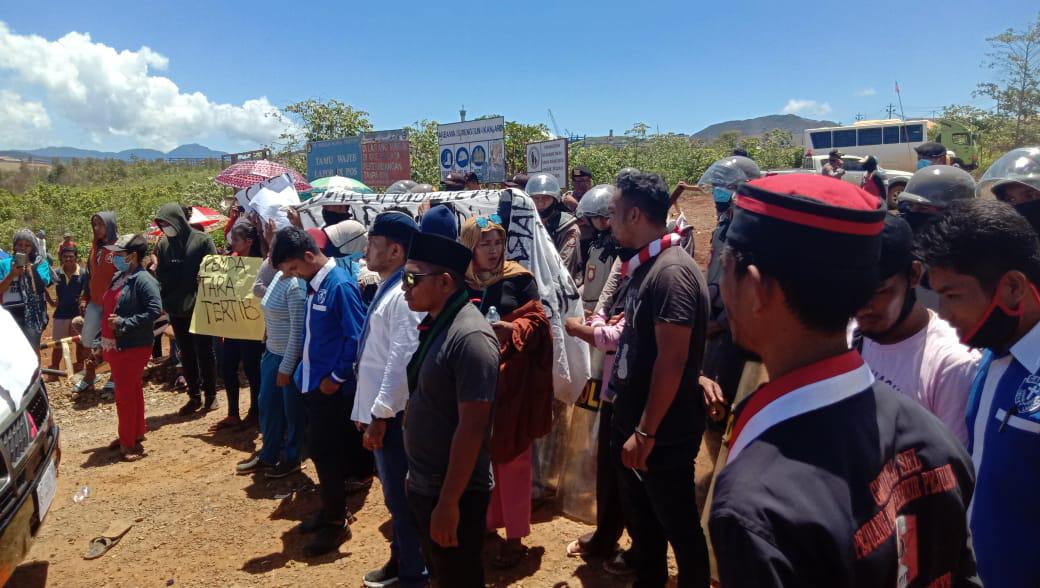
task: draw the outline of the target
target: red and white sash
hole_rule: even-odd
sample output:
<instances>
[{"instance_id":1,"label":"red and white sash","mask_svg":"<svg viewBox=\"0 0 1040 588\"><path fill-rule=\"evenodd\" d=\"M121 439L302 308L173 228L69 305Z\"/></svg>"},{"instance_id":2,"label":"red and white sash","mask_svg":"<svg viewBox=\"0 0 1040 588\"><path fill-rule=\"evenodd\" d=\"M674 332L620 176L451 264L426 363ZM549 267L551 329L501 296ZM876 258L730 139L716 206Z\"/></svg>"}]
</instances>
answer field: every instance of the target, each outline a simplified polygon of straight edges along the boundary
<instances>
[{"instance_id":1,"label":"red and white sash","mask_svg":"<svg viewBox=\"0 0 1040 588\"><path fill-rule=\"evenodd\" d=\"M624 277L630 276L638 267L660 254L664 249L681 244L681 235L676 232L669 232L660 238L651 242L645 246L633 257L622 263L621 268L621 275Z\"/></svg>"}]
</instances>

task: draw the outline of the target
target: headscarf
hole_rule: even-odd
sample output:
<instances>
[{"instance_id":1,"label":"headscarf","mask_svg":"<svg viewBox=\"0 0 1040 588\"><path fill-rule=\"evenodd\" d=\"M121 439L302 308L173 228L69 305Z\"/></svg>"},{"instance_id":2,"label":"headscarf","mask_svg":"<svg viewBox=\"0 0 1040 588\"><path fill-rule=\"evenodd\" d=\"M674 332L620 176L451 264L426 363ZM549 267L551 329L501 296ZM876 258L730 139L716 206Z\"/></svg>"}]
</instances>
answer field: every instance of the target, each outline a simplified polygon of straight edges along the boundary
<instances>
[{"instance_id":1,"label":"headscarf","mask_svg":"<svg viewBox=\"0 0 1040 588\"><path fill-rule=\"evenodd\" d=\"M31 230L24 228L15 232L12 243L12 251L18 241L27 241L33 249L27 255L31 267L19 277L19 285L24 303L25 324L30 330L42 332L47 323L47 317L44 297L41 289L37 289L38 280L36 273L36 265L41 261L38 240Z\"/></svg>"},{"instance_id":2,"label":"headscarf","mask_svg":"<svg viewBox=\"0 0 1040 588\"><path fill-rule=\"evenodd\" d=\"M496 269L486 272L475 273L473 262L471 262L466 272L466 282L472 287L479 290L484 290L504 279L530 274L528 270L517 262L505 259L505 250ZM488 217L470 217L464 222L459 235L459 242L473 252L485 232L496 231L502 235L504 245L507 235L505 229L499 224L493 221ZM486 223L483 228L479 227L477 221L481 218L485 219Z\"/></svg>"}]
</instances>

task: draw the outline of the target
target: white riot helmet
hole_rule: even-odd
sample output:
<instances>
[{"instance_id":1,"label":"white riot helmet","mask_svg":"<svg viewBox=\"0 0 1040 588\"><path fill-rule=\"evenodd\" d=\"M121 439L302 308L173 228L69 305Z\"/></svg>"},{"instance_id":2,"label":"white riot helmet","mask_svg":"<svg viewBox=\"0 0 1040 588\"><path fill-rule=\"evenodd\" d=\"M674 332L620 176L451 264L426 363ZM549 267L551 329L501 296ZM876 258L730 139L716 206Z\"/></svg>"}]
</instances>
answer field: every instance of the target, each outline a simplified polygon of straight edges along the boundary
<instances>
[{"instance_id":1,"label":"white riot helmet","mask_svg":"<svg viewBox=\"0 0 1040 588\"><path fill-rule=\"evenodd\" d=\"M561 201L561 188L559 182L556 177L552 174L542 172L532 175L529 179L524 190L530 197L541 196L552 196L557 202Z\"/></svg>"},{"instance_id":2,"label":"white riot helmet","mask_svg":"<svg viewBox=\"0 0 1040 588\"><path fill-rule=\"evenodd\" d=\"M611 216L609 208L614 192L614 186L607 184L598 184L584 194L578 204L575 214L578 218L597 217L609 218Z\"/></svg>"},{"instance_id":3,"label":"white riot helmet","mask_svg":"<svg viewBox=\"0 0 1040 588\"><path fill-rule=\"evenodd\" d=\"M699 185L720 187L733 189L741 183L760 178L762 174L757 164L749 158L741 156L727 156L713 163L704 173L698 181Z\"/></svg>"},{"instance_id":4,"label":"white riot helmet","mask_svg":"<svg viewBox=\"0 0 1040 588\"><path fill-rule=\"evenodd\" d=\"M1001 200L1005 200L1004 190L1012 184L1020 184L1040 191L1040 147L1034 146L1014 149L1006 153L994 162L981 177L977 187L979 197L994 197Z\"/></svg>"}]
</instances>

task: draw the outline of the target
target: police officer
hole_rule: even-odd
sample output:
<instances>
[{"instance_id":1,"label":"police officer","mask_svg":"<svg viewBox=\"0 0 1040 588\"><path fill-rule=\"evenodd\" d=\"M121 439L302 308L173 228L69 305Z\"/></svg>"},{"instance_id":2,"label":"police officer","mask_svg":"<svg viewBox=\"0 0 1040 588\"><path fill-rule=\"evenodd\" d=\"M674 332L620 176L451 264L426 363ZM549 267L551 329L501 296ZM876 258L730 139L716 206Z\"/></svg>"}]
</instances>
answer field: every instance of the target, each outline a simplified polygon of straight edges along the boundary
<instances>
[{"instance_id":1,"label":"police officer","mask_svg":"<svg viewBox=\"0 0 1040 588\"><path fill-rule=\"evenodd\" d=\"M941 143L930 141L922 144L914 148L918 155L917 169L919 170L931 165L948 165L947 150Z\"/></svg>"},{"instance_id":2,"label":"police officer","mask_svg":"<svg viewBox=\"0 0 1040 588\"><path fill-rule=\"evenodd\" d=\"M982 198L992 197L1010 204L1027 219L1040 234L1040 146L1013 149L995 161L983 175L978 186L978 195Z\"/></svg>"},{"instance_id":3,"label":"police officer","mask_svg":"<svg viewBox=\"0 0 1040 588\"><path fill-rule=\"evenodd\" d=\"M559 182L554 175L542 172L531 176L526 185L525 192L533 198L543 224L551 237L564 265L577 284L581 284L583 265L579 246L580 230L577 220L566 208L562 201L562 195Z\"/></svg>"},{"instance_id":4,"label":"police officer","mask_svg":"<svg viewBox=\"0 0 1040 588\"><path fill-rule=\"evenodd\" d=\"M611 234L609 205L614 192L614 186L601 183L585 193L576 210L576 216L588 223L593 232L585 268L582 297L586 312L594 311L609 276L616 257L616 245Z\"/></svg>"}]
</instances>

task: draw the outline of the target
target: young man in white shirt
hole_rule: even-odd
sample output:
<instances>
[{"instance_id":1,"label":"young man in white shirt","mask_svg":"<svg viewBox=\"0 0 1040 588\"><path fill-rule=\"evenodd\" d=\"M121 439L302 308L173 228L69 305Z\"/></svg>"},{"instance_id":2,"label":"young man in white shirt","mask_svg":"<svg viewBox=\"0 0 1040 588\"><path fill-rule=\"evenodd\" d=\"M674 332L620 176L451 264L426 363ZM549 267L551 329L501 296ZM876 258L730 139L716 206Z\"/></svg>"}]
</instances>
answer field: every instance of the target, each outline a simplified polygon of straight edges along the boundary
<instances>
[{"instance_id":1,"label":"young man in white shirt","mask_svg":"<svg viewBox=\"0 0 1040 588\"><path fill-rule=\"evenodd\" d=\"M862 337L860 353L877 379L887 384L898 392L915 400L941 420L962 443L967 444L965 412L969 391L982 355L961 344L954 329L934 312L924 307L916 298L916 289L922 274L922 265L911 256L913 233L908 223L898 216L888 215L882 233L882 247L880 265L882 280L871 299L855 315Z\"/></svg>"},{"instance_id":2,"label":"young man in white shirt","mask_svg":"<svg viewBox=\"0 0 1040 588\"><path fill-rule=\"evenodd\" d=\"M403 412L408 399L407 365L418 345L418 326L424 315L410 310L404 298L401 283L408 247L419 226L406 213L391 211L376 216L369 232L366 253L368 268L380 274L381 283L369 308L363 329L357 371L357 389L351 419L364 428L363 445L374 453L386 505L392 516L391 558L384 566L365 575L364 586L378 588L399 583L405 587L426 585L425 569L418 532L412 523L405 491L406 476L408 470L402 431Z\"/></svg>"}]
</instances>

